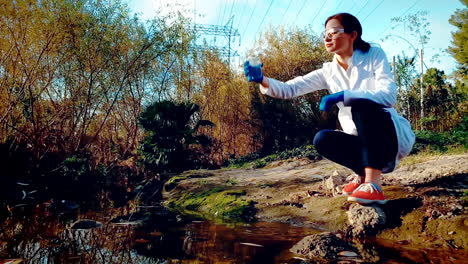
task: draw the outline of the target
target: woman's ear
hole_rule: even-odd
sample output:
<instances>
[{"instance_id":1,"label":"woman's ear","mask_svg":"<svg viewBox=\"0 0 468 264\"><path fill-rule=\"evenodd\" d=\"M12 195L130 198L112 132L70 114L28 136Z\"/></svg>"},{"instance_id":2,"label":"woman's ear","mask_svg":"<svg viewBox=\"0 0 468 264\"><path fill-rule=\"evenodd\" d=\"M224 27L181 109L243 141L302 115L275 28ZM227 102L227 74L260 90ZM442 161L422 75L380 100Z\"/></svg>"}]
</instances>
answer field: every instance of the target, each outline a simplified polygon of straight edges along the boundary
<instances>
[{"instance_id":1,"label":"woman's ear","mask_svg":"<svg viewBox=\"0 0 468 264\"><path fill-rule=\"evenodd\" d=\"M354 31L351 33L351 37L353 41L357 38L358 34L356 31Z\"/></svg>"}]
</instances>

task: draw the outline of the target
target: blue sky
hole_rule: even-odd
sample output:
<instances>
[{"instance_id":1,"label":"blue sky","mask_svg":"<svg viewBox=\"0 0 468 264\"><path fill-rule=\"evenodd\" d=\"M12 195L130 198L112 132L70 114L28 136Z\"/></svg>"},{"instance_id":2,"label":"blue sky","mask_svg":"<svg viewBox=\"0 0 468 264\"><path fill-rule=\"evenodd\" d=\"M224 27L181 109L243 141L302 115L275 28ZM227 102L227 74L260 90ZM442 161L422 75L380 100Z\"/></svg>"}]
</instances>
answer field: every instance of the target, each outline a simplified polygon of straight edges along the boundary
<instances>
[{"instance_id":1,"label":"blue sky","mask_svg":"<svg viewBox=\"0 0 468 264\"><path fill-rule=\"evenodd\" d=\"M245 59L244 55L248 49L252 48L255 40L269 26L291 26L304 27L311 24L313 30L318 33L322 31L324 21L329 15L339 12L348 12L354 15L360 20L363 27L363 40L379 44L385 51L389 59L404 52L408 55L414 55L414 48L419 48L415 39L409 35L408 29L402 26L394 29L391 28L391 18L414 13L418 11L427 11L431 34L429 43L424 47L424 59L427 67L436 67L450 74L456 68L456 62L446 51L452 40L451 33L457 29L447 22L456 9L465 8L459 0L177 0L122 0L128 4L132 11L139 13L141 18L148 19L154 16L157 10L164 13L168 11L167 5L176 2L183 6L185 14L197 23L204 24L224 25L233 17L233 25L240 33L240 38L235 38L234 47L240 55L234 62L240 64ZM227 44L227 39L218 37L215 44L220 45ZM440 55L438 60L430 60L436 54ZM394 35L387 40L381 40L388 35ZM407 42L413 43L413 49Z\"/></svg>"}]
</instances>

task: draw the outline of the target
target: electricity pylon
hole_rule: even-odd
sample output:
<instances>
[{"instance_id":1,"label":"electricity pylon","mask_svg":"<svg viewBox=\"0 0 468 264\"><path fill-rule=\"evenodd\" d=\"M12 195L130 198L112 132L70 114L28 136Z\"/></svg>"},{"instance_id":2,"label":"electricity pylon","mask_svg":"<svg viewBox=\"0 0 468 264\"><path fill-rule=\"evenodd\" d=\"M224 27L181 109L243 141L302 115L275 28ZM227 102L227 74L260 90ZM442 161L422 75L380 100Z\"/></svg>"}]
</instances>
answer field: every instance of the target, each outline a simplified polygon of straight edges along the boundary
<instances>
[{"instance_id":1,"label":"electricity pylon","mask_svg":"<svg viewBox=\"0 0 468 264\"><path fill-rule=\"evenodd\" d=\"M216 50L221 56L226 57L229 65L231 57L239 56L236 50L232 49L232 43L235 42L236 38L237 37L241 38L238 30L233 28L233 22L234 16L232 16L226 24L222 26L218 25L194 24L190 29L194 31L195 37L194 44L191 45L192 48L198 50ZM213 45L201 45L196 43L197 39L203 35L206 36L214 36L216 40L217 35L227 39L227 43L225 42L217 46L215 40ZM240 46L240 39L239 44Z\"/></svg>"}]
</instances>

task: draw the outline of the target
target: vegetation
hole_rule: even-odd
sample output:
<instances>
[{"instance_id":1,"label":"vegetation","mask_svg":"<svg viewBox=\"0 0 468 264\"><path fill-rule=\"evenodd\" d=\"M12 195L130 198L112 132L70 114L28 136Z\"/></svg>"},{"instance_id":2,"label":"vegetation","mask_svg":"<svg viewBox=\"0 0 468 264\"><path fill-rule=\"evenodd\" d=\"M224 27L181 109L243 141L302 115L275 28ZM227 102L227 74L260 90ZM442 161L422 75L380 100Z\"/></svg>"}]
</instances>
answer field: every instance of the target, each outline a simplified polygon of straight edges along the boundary
<instances>
[{"instance_id":1,"label":"vegetation","mask_svg":"<svg viewBox=\"0 0 468 264\"><path fill-rule=\"evenodd\" d=\"M253 115L258 120L261 144L260 153L266 155L312 143L313 135L322 128L335 127L337 118L333 115L329 117L319 111L320 98L324 93L323 91L309 94L290 100L279 100L258 94L258 90L254 90L252 98ZM279 80L286 81L305 74L322 67L323 63L331 59L331 55L327 53L320 38L309 28L303 29L276 29L270 28L262 37L255 50L263 54L262 59L265 75Z\"/></svg>"},{"instance_id":2,"label":"vegetation","mask_svg":"<svg viewBox=\"0 0 468 264\"><path fill-rule=\"evenodd\" d=\"M468 149L468 130L466 129L466 125L468 120L465 116L464 121L461 127L453 131L447 132L421 131L416 131L416 142L413 148L412 153L417 153L424 150L427 150L439 152L446 152L451 148L460 147L466 150Z\"/></svg>"},{"instance_id":3,"label":"vegetation","mask_svg":"<svg viewBox=\"0 0 468 264\"><path fill-rule=\"evenodd\" d=\"M468 17L468 0L460 0L465 7L464 9L459 9L453 14L449 20L450 24L454 25L458 30L452 34L453 39L452 44L448 49L449 53L453 56L458 63L458 69L457 74L458 78L462 79L463 83L466 85L467 80L468 68L468 51L467 47L468 39L468 28L466 24Z\"/></svg>"},{"instance_id":4,"label":"vegetation","mask_svg":"<svg viewBox=\"0 0 468 264\"><path fill-rule=\"evenodd\" d=\"M128 8L121 1L67 0L38 1L34 0L3 1L0 17L0 134L2 164L9 169L0 173L3 184L0 192L8 198L2 200L2 204L22 203L23 190L15 183L20 180L26 181L35 193L35 199L46 200L51 198L81 200L84 192L95 198L94 187L100 190L112 182L117 187L125 182L129 185L142 180L143 172L133 164L142 134L138 126L138 119L144 102L157 100L175 93L169 89L177 79L180 63L179 58L186 54L190 36L186 28L186 19L176 14L165 16L157 15L153 20L145 22L130 16ZM117 172L125 171L124 166L132 169L134 173L122 173L119 177ZM12 162L23 165L19 167L11 167ZM21 202L9 199L18 196ZM130 175L132 179L124 179Z\"/></svg>"},{"instance_id":5,"label":"vegetation","mask_svg":"<svg viewBox=\"0 0 468 264\"><path fill-rule=\"evenodd\" d=\"M250 155L230 160L226 164L226 166L232 168L241 168L248 167L259 168L264 167L267 163L278 160L284 160L294 158L308 158L312 160L317 160L321 158L321 157L316 151L313 145L305 145L300 147L292 149L279 152L269 155L263 158L260 153L253 153Z\"/></svg>"},{"instance_id":6,"label":"vegetation","mask_svg":"<svg viewBox=\"0 0 468 264\"><path fill-rule=\"evenodd\" d=\"M165 185L165 189L166 191L170 191L176 187L180 181L193 178L205 178L212 175L209 173L193 173L190 171L186 171L188 172L185 172L176 176L171 177L166 181Z\"/></svg>"},{"instance_id":7,"label":"vegetation","mask_svg":"<svg viewBox=\"0 0 468 264\"><path fill-rule=\"evenodd\" d=\"M195 135L199 127L208 126L212 127L214 124L207 120L194 120L194 116L199 110L199 106L191 103L183 103L179 104L169 101L161 101L148 106L140 115L139 122L145 130L147 134L141 143L141 160L145 167L153 171L159 171L168 170L173 171L182 170L194 167L194 165L202 162L198 156L204 156L199 154L190 146L198 145L204 148L208 147L211 143L211 139L204 135Z\"/></svg>"},{"instance_id":8,"label":"vegetation","mask_svg":"<svg viewBox=\"0 0 468 264\"><path fill-rule=\"evenodd\" d=\"M337 127L336 113L324 113L317 110L322 92L313 93L290 100L277 100L260 94L256 85L247 83L245 77L228 64L216 51L199 52L189 48L193 38L188 19L176 13L166 15L156 14L152 20L144 21L132 15L122 1L70 0L18 0L2 2L0 13L0 130L0 158L4 169L0 173L2 206L50 199L91 200L99 195L112 197L114 204L122 203L119 197L135 196L135 186L151 179L160 179L160 174L196 168L215 168L223 164L238 166L251 162L251 167L263 167L270 161L295 157L319 158L311 144L316 130ZM450 51L459 63L459 75L446 76L443 70L428 68L422 78L423 95L420 91L421 84L415 68L415 57L401 55L394 66L399 88L399 110L406 115L415 128L425 128L419 133L415 152L430 148L445 151L448 145L466 146L466 124L467 104L465 51L464 47L466 10L458 10L449 21L458 28ZM325 50L321 39L309 28L269 28L254 48L260 54L266 75L285 81L319 68L332 57ZM424 45L429 35L423 13L418 13L394 22L416 19L410 32L416 34L412 40L415 45ZM421 106L425 115L421 119ZM422 95L425 103L420 105Z\"/></svg>"},{"instance_id":9,"label":"vegetation","mask_svg":"<svg viewBox=\"0 0 468 264\"><path fill-rule=\"evenodd\" d=\"M239 190L225 190L221 187L217 187L208 190L195 193L184 193L181 197L172 199L168 201L168 205L172 208L194 215L201 216L205 218L212 219L212 218L219 219L223 221L237 221L241 220L246 221L254 221L256 213L253 201L246 200L240 197L245 195L245 191Z\"/></svg>"}]
</instances>

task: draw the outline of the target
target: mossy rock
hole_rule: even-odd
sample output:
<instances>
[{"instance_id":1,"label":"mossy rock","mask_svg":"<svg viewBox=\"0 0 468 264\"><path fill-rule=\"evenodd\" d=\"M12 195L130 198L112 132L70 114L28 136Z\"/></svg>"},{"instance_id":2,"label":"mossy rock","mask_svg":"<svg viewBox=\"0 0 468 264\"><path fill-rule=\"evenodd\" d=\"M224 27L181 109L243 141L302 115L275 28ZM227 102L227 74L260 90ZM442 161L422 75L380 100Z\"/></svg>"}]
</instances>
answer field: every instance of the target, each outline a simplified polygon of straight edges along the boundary
<instances>
[{"instance_id":1,"label":"mossy rock","mask_svg":"<svg viewBox=\"0 0 468 264\"><path fill-rule=\"evenodd\" d=\"M170 191L174 189L178 184L180 182L187 179L198 178L206 178L213 175L213 174L209 172L193 171L188 171L176 176L171 177L166 183L165 182L164 188L166 191Z\"/></svg>"},{"instance_id":2,"label":"mossy rock","mask_svg":"<svg viewBox=\"0 0 468 264\"><path fill-rule=\"evenodd\" d=\"M209 219L227 221L235 221L250 222L255 220L256 209L253 201L244 199L243 196L247 193L243 190L226 190L220 187L216 187L212 189L199 192L192 192L186 193L179 197L168 200L168 206L171 208L183 213L197 216Z\"/></svg>"},{"instance_id":3,"label":"mossy rock","mask_svg":"<svg viewBox=\"0 0 468 264\"><path fill-rule=\"evenodd\" d=\"M468 231L467 233L468 220L468 216L455 216L448 219L437 219L428 221L423 231L420 227L424 217L424 212L422 209L418 209L402 217L402 224L399 228L385 230L378 236L381 238L397 241L409 241L413 244L411 245L425 247L429 241L436 248L468 248Z\"/></svg>"}]
</instances>

